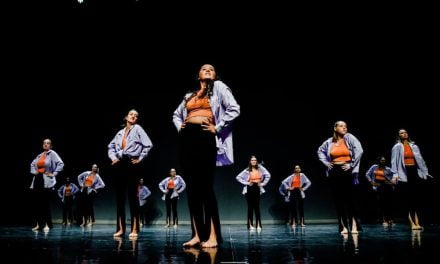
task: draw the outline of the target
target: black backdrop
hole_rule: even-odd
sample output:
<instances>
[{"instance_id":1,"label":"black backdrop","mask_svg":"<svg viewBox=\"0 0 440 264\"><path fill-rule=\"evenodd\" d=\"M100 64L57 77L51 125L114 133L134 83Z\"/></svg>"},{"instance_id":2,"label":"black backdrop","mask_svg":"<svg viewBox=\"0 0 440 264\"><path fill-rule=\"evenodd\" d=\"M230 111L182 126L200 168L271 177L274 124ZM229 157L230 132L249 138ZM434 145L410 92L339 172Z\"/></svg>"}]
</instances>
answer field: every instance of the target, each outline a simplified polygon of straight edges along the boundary
<instances>
[{"instance_id":1,"label":"black backdrop","mask_svg":"<svg viewBox=\"0 0 440 264\"><path fill-rule=\"evenodd\" d=\"M362 175L380 153L389 156L398 128L406 128L420 147L431 172L436 177L438 172L436 99L434 90L438 87L437 74L432 64L437 56L428 29L392 21L373 23L371 19L353 22L336 16L326 20L312 16L302 20L281 11L271 21L265 16L277 9L259 9L241 16L241 10L231 9L230 13L210 12L195 20L192 14L164 8L157 10L145 2L113 1L87 1L82 5L67 1L36 3L10 3L10 8L17 16L9 20L5 37L3 91L2 101L4 156L3 186L1 194L2 223L29 223L30 198L27 189L30 183L29 164L40 151L43 138L51 138L66 166L58 181L67 176L73 177L90 168L92 163L98 163L107 186L97 199L97 220L114 219L112 173L107 156L107 145L120 127L124 115L133 107L140 112L139 124L143 126L153 141L154 147L144 164L146 184L153 192L150 202L156 213L151 217L154 221L163 220L163 206L157 185L171 167L179 168L176 153L176 132L171 121L171 115L185 92L193 86L200 64L213 63L224 82L229 85L243 112L234 125L235 165L218 170L216 189L219 201L221 218L227 221L243 220L245 216L245 202L241 194L241 187L235 180L235 175L245 168L250 155L256 154L273 174L262 203L264 220L273 221L282 219L282 200L277 191L280 181L290 174L295 164L300 164L313 183L306 199L306 219L334 219L333 204L326 185L323 167L316 158L317 147L331 135L333 122L344 119L348 124L349 131L359 138L365 150L361 163ZM424 208L428 222L438 222L437 180L429 180L426 185ZM362 179L360 195L363 220L372 221L374 209L372 195ZM186 196L183 194L179 209L183 220L187 220ZM59 217L59 204L54 202L54 216Z\"/></svg>"}]
</instances>

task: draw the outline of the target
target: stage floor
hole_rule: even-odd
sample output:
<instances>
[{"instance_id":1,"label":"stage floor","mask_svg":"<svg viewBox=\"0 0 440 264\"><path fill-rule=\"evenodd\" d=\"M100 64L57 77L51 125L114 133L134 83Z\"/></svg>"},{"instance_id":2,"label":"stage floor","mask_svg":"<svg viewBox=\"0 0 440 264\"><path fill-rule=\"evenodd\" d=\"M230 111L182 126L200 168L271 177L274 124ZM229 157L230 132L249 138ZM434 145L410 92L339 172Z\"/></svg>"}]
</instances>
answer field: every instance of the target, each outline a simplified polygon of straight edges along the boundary
<instances>
[{"instance_id":1,"label":"stage floor","mask_svg":"<svg viewBox=\"0 0 440 264\"><path fill-rule=\"evenodd\" d=\"M363 232L358 235L343 236L337 233L337 224L315 224L303 228L299 227L293 228L282 225L264 225L262 231L249 231L243 225L222 225L223 243L218 249L202 250L198 248L184 249L181 244L190 238L191 232L189 225L182 225L175 229L155 225L143 227L139 238L132 240L127 237L115 239L111 236L115 230L115 225L95 225L89 229L76 226L64 227L57 225L47 233L43 232L33 232L30 227L0 227L0 242L2 263L165 263L358 263L436 263L440 249L440 226L426 226L424 231L411 231L407 225L398 224L390 228L385 228L380 225L365 225Z\"/></svg>"}]
</instances>

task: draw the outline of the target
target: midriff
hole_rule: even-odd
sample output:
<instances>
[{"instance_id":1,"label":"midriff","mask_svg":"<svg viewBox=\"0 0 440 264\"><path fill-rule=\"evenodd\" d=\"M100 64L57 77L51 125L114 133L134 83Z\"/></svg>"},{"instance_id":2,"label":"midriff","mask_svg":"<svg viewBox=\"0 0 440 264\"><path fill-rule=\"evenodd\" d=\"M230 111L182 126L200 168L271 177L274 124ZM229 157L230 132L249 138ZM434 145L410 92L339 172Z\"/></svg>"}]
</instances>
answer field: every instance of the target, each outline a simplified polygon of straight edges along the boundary
<instances>
[{"instance_id":1,"label":"midriff","mask_svg":"<svg viewBox=\"0 0 440 264\"><path fill-rule=\"evenodd\" d=\"M194 124L200 124L207 123L211 124L213 120L210 118L202 116L194 116L189 118L184 122Z\"/></svg>"},{"instance_id":2,"label":"midriff","mask_svg":"<svg viewBox=\"0 0 440 264\"><path fill-rule=\"evenodd\" d=\"M347 164L351 161L346 162L344 161L335 161L333 162L332 163L332 164L337 165L342 165Z\"/></svg>"}]
</instances>

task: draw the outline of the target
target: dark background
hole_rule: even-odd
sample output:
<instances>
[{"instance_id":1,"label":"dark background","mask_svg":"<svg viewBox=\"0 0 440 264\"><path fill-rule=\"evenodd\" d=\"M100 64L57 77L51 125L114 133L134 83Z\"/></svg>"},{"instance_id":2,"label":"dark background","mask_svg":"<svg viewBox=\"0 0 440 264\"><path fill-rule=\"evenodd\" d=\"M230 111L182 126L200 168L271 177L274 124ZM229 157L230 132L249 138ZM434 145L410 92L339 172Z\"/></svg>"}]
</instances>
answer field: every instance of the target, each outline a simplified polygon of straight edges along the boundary
<instances>
[{"instance_id":1,"label":"dark background","mask_svg":"<svg viewBox=\"0 0 440 264\"><path fill-rule=\"evenodd\" d=\"M186 92L194 86L199 67L206 63L214 64L221 78L231 89L241 108L241 115L234 124L234 139L235 165L219 169L216 181L216 192L219 202L221 219L225 221L245 221L246 204L235 176L247 166L250 155L256 155L273 174L262 200L263 219L268 222L282 220L282 199L277 190L281 181L291 173L295 164L300 164L313 184L306 196L306 219L326 220L335 218L333 204L325 179L324 168L317 159L316 150L324 140L331 136L333 124L338 120L346 120L349 129L361 142L365 151L361 163L361 176L381 153L389 158L398 128L406 128L420 148L432 175L438 176L437 103L436 90L438 86L436 64L438 57L436 38L431 30L431 17L414 11L397 16L391 10L361 15L358 9L348 14L326 12L320 8L306 10L263 5L240 9L236 7L224 10L222 5L210 6L203 12L187 12L180 6L158 8L144 1L86 1L81 5L68 1L8 3L3 12L13 14L12 18L5 19L2 84L2 125L4 167L0 205L3 213L1 224L30 224L29 164L41 150L42 139L51 137L56 151L65 163L65 170L58 178L57 188L66 176L75 177L96 162L101 168L100 174L107 186L100 192L95 205L97 220L112 220L115 214L112 172L107 154L107 145L119 129L125 114L134 107L140 114L139 123L146 131L155 145L144 163L145 181L153 194L149 201L152 211L152 222L163 220L164 207L157 185L167 174L171 167L179 168L176 152L176 131L172 123L172 114ZM426 181L423 206L426 223L438 223L438 179ZM374 199L363 177L359 192L362 219L367 222L374 220ZM182 220L188 220L185 193L178 207ZM60 217L60 205L54 196L53 210L54 218ZM402 205L396 201L396 209Z\"/></svg>"}]
</instances>

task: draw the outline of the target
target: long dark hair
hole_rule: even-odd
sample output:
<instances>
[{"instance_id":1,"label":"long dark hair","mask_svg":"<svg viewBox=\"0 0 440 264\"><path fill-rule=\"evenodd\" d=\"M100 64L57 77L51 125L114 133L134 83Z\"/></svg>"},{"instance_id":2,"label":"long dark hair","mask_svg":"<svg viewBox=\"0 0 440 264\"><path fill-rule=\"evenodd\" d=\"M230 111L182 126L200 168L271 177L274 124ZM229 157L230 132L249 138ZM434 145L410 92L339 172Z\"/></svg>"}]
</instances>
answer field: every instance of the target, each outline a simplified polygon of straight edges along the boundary
<instances>
[{"instance_id":1,"label":"long dark hair","mask_svg":"<svg viewBox=\"0 0 440 264\"><path fill-rule=\"evenodd\" d=\"M251 172L253 168L251 163L251 159L254 158L257 160L257 163L255 167L257 169L259 169L259 165L258 160L256 157L257 156L251 156L251 157L249 161L248 167L248 171Z\"/></svg>"},{"instance_id":2,"label":"long dark hair","mask_svg":"<svg viewBox=\"0 0 440 264\"><path fill-rule=\"evenodd\" d=\"M207 97L205 96L211 97L213 93L213 89L215 80L206 80L206 88L200 96L198 96L198 98L202 98ZM184 99L186 103L192 99L193 97L197 96L197 94L200 89L201 88L195 88L190 91L191 93L192 94L188 97L185 96Z\"/></svg>"}]
</instances>

